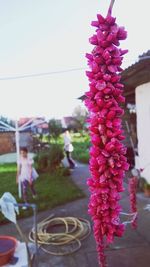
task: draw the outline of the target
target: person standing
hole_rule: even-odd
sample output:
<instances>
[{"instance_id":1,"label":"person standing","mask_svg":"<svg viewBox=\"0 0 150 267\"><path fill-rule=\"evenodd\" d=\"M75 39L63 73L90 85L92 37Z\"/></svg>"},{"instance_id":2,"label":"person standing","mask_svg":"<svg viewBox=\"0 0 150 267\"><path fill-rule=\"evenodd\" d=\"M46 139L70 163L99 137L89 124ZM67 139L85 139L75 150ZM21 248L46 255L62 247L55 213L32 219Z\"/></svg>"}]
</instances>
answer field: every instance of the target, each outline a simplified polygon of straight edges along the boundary
<instances>
[{"instance_id":1,"label":"person standing","mask_svg":"<svg viewBox=\"0 0 150 267\"><path fill-rule=\"evenodd\" d=\"M63 136L64 140L64 151L65 151L68 162L71 169L75 168L75 166L76 166L74 161L71 156L71 152L73 151L73 146L71 142L71 137L68 129L65 129Z\"/></svg>"}]
</instances>

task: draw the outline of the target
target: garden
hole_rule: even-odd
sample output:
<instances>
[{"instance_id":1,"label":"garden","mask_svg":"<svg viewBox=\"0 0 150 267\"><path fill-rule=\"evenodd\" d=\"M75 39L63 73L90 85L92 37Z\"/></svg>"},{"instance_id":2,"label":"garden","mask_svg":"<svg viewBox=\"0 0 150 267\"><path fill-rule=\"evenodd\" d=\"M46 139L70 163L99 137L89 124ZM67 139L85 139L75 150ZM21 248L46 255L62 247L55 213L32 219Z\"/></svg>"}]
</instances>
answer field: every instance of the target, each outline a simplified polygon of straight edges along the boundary
<instances>
[{"instance_id":1,"label":"garden","mask_svg":"<svg viewBox=\"0 0 150 267\"><path fill-rule=\"evenodd\" d=\"M35 183L35 188L37 192L37 198L33 200L30 191L28 196L29 200L29 203L36 203L39 211L47 210L63 204L74 200L80 198L84 197L84 192L76 186L71 178L71 174L69 168L63 166L62 161L64 157L63 146L63 140L61 134L56 138L51 138L49 143L50 147L35 154L34 161L35 168L38 172L39 176ZM9 192L16 198L17 202L23 202L18 196L18 187L16 183L16 174L17 168L16 163L6 163L0 165L0 175L1 183L0 192L0 196L2 196L4 192ZM75 133L71 133L74 149L73 154L73 158L78 161L85 163L88 163L89 138L87 133ZM32 215L32 210L29 209L25 211L21 210L19 217L20 218L26 217ZM7 222L0 213L0 224Z\"/></svg>"}]
</instances>

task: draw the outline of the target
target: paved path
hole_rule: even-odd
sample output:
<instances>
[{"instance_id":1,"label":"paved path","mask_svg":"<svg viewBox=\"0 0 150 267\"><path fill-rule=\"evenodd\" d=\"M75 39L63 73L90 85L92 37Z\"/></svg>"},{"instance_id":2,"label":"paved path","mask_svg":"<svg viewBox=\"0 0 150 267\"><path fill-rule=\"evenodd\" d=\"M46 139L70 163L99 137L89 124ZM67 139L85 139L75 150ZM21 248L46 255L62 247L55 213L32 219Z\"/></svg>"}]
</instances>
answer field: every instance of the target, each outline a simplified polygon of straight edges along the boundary
<instances>
[{"instance_id":1,"label":"paved path","mask_svg":"<svg viewBox=\"0 0 150 267\"><path fill-rule=\"evenodd\" d=\"M150 199L144 197L142 193L137 193L138 200L139 216L138 222L138 226L137 230L132 230L130 225L126 228L126 232L122 238L116 238L115 243L110 247L106 250L108 265L110 267L150 267L150 212L143 210L146 204L150 203ZM95 247L95 241L92 233L87 239L82 242L82 246L80 250L73 254L68 256L58 257L49 255L45 253L40 250L38 260L38 267L98 267L97 259L97 255ZM89 193L86 184L86 180L89 175L88 169L88 165L79 164L77 168L72 172L72 178L79 187L83 189L86 194L85 198L75 201L48 211L38 213L38 221L40 221L48 216L53 213L57 216L72 216L85 218L89 220L90 219L87 213L87 209ZM0 234L11 234L17 235L14 227L11 223L0 227ZM29 218L18 221L27 234L32 226L32 218ZM129 207L128 194L123 192L121 203L124 209L124 211L128 211Z\"/></svg>"}]
</instances>

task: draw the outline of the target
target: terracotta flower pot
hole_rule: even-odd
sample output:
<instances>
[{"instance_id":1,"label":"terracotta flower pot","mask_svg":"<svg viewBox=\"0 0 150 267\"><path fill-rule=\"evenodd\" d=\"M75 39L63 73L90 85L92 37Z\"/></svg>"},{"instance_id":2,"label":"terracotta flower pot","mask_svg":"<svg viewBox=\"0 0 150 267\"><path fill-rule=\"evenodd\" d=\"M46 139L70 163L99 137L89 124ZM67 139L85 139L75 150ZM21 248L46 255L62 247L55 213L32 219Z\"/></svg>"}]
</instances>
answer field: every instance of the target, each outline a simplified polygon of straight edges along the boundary
<instances>
[{"instance_id":1,"label":"terracotta flower pot","mask_svg":"<svg viewBox=\"0 0 150 267\"><path fill-rule=\"evenodd\" d=\"M16 245L17 245L17 241L14 237L8 236L0 236L0 266L2 266L9 263L9 262L15 251Z\"/></svg>"}]
</instances>

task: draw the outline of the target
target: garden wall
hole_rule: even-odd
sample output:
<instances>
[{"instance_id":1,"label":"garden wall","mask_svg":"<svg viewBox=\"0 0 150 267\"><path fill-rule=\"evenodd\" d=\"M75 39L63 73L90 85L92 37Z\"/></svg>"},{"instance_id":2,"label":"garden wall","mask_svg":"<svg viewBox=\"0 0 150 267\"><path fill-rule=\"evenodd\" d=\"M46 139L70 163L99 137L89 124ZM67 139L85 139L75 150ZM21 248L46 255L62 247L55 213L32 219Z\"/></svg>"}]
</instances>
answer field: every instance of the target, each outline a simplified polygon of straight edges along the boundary
<instances>
[{"instance_id":1,"label":"garden wall","mask_svg":"<svg viewBox=\"0 0 150 267\"><path fill-rule=\"evenodd\" d=\"M0 132L0 154L4 154L14 152L15 150L15 136L13 132Z\"/></svg>"},{"instance_id":2,"label":"garden wall","mask_svg":"<svg viewBox=\"0 0 150 267\"><path fill-rule=\"evenodd\" d=\"M2 154L11 153L16 151L15 138L15 133L13 132L0 132L0 154ZM33 141L32 134L28 132L21 132L20 135L20 146L25 147L27 147L29 151L32 151L33 147Z\"/></svg>"}]
</instances>

